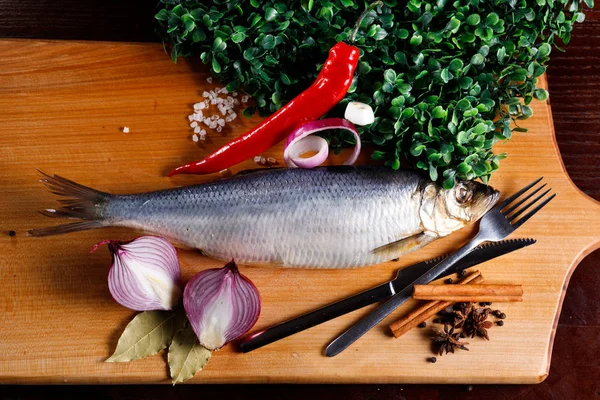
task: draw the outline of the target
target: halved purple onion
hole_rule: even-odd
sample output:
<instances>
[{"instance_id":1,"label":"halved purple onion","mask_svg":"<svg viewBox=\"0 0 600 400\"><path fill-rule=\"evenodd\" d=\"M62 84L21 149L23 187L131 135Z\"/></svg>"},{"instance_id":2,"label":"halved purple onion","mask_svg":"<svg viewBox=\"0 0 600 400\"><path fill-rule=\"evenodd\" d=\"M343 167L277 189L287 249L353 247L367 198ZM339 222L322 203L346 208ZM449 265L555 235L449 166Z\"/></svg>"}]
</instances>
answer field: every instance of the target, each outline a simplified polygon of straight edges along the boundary
<instances>
[{"instance_id":1,"label":"halved purple onion","mask_svg":"<svg viewBox=\"0 0 600 400\"><path fill-rule=\"evenodd\" d=\"M302 168L312 168L322 164L327 159L329 152L328 144L326 140L317 136L310 136L317 132L333 129L343 129L351 131L355 136L356 140L356 144L352 153L342 165L352 165L356 161L361 149L361 141L358 132L353 124L347 120L339 118L330 118L326 119L309 122L296 129L288 136L285 147L284 154L284 160L287 166L291 168L299 167ZM303 158L301 155L312 151L317 153L309 158Z\"/></svg>"},{"instance_id":2,"label":"halved purple onion","mask_svg":"<svg viewBox=\"0 0 600 400\"><path fill-rule=\"evenodd\" d=\"M106 240L98 243L91 249L93 253L99 246L107 244L113 256L113 263L109 271L108 278L109 291L114 299L123 306L137 311L158 310L171 310L179 303L182 295L182 289L180 273L180 266L176 250L173 245L163 238L155 236L143 236L127 243L111 240Z\"/></svg>"},{"instance_id":3,"label":"halved purple onion","mask_svg":"<svg viewBox=\"0 0 600 400\"><path fill-rule=\"evenodd\" d=\"M261 307L260 295L254 284L247 278L239 273L238 269L233 260L222 268L205 270L199 273L188 282L184 290L183 299L184 306L188 319L202 346L210 350L216 350L243 335L251 329L259 318Z\"/></svg>"}]
</instances>

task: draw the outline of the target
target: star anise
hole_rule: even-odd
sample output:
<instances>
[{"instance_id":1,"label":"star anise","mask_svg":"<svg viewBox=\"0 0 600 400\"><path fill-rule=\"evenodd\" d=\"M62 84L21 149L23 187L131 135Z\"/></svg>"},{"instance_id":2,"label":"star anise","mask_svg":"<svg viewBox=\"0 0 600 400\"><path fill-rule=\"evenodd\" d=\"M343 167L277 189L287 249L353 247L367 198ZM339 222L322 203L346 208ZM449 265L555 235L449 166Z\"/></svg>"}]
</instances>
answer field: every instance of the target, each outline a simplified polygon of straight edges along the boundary
<instances>
[{"instance_id":1,"label":"star anise","mask_svg":"<svg viewBox=\"0 0 600 400\"><path fill-rule=\"evenodd\" d=\"M491 311L491 308L477 309L473 307L471 312L468 317L464 323L463 329L467 336L470 336L472 339L476 335L484 338L487 340L489 340L487 329L491 328L494 324L490 321L486 321Z\"/></svg>"},{"instance_id":2,"label":"star anise","mask_svg":"<svg viewBox=\"0 0 600 400\"><path fill-rule=\"evenodd\" d=\"M465 322L469 317L472 311L471 304L469 303L456 303L453 308L454 308L453 315L452 324L454 328L459 328L463 327Z\"/></svg>"},{"instance_id":3,"label":"star anise","mask_svg":"<svg viewBox=\"0 0 600 400\"><path fill-rule=\"evenodd\" d=\"M435 335L432 339L434 344L438 346L438 352L440 356L444 354L448 354L449 352L454 353L455 349L469 350L465 345L469 343L460 342L460 333L454 333L454 328L449 324L445 324L443 331L436 328L433 328Z\"/></svg>"}]
</instances>

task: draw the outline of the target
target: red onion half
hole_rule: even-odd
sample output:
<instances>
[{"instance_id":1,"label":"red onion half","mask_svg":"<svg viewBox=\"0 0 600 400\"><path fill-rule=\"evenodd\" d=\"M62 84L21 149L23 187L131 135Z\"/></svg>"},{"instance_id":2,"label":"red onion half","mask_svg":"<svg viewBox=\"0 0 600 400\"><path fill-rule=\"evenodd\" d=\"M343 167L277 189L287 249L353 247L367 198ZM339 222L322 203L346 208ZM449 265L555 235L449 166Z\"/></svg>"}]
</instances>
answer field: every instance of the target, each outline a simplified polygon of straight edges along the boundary
<instances>
[{"instance_id":1,"label":"red onion half","mask_svg":"<svg viewBox=\"0 0 600 400\"><path fill-rule=\"evenodd\" d=\"M111 240L107 240L97 243L90 252L94 252L99 246L107 244L113 257L113 263L109 271L108 278L109 291L114 299L123 306L137 311L160 310L172 310L180 301L182 293L180 273L180 266L176 250L166 239L154 236L143 236L127 243Z\"/></svg>"},{"instance_id":2,"label":"red onion half","mask_svg":"<svg viewBox=\"0 0 600 400\"><path fill-rule=\"evenodd\" d=\"M210 350L216 350L243 335L251 329L259 318L261 307L261 302L258 290L250 280L239 273L237 266L232 261L222 268L205 270L199 273L190 280L184 289L183 302L188 319L202 346Z\"/></svg>"},{"instance_id":3,"label":"red onion half","mask_svg":"<svg viewBox=\"0 0 600 400\"><path fill-rule=\"evenodd\" d=\"M317 132L332 129L343 129L351 131L355 136L356 140L356 144L352 153L342 165L352 165L356 161L361 149L361 141L358 132L353 124L347 120L339 118L328 118L307 123L294 130L288 137L286 143L284 153L284 160L287 166L291 168L299 167L302 168L312 168L320 165L327 159L329 152L328 144L326 140L317 136L310 136ZM311 151L318 152L310 157L304 159L301 155Z\"/></svg>"}]
</instances>

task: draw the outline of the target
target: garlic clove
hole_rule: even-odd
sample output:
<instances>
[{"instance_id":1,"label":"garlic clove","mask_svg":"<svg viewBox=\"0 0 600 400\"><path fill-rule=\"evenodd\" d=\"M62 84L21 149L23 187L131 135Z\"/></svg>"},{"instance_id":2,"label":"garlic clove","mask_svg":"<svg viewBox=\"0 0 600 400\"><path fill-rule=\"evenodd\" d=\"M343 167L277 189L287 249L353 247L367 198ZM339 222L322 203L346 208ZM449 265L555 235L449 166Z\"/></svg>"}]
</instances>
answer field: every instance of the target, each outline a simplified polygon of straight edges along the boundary
<instances>
[{"instance_id":1,"label":"garlic clove","mask_svg":"<svg viewBox=\"0 0 600 400\"><path fill-rule=\"evenodd\" d=\"M368 125L374 122L374 114L373 110L370 105L364 103L358 102L349 102L346 108L344 118L356 125L363 126Z\"/></svg>"}]
</instances>

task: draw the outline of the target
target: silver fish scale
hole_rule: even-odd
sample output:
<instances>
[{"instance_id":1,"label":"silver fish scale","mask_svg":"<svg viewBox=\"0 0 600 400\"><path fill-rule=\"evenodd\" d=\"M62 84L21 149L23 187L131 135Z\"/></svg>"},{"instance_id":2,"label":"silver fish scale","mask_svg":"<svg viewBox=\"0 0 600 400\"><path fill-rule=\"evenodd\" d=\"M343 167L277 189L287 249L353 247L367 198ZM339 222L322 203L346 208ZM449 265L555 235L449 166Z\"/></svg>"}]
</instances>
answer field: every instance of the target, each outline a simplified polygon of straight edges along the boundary
<instances>
[{"instance_id":1,"label":"silver fish scale","mask_svg":"<svg viewBox=\"0 0 600 400\"><path fill-rule=\"evenodd\" d=\"M162 235L182 244L200 249L206 254L215 258L226 260L233 258L238 262L248 264L275 264L289 267L338 268L356 267L379 263L394 257L389 254L373 254L374 249L404 237L419 233L423 229L418 214L421 197L419 191L421 176L414 172L365 167L323 167L310 170L284 169L238 176L206 184L138 195L116 196L108 204L105 215L107 224L131 227Z\"/></svg>"}]
</instances>

